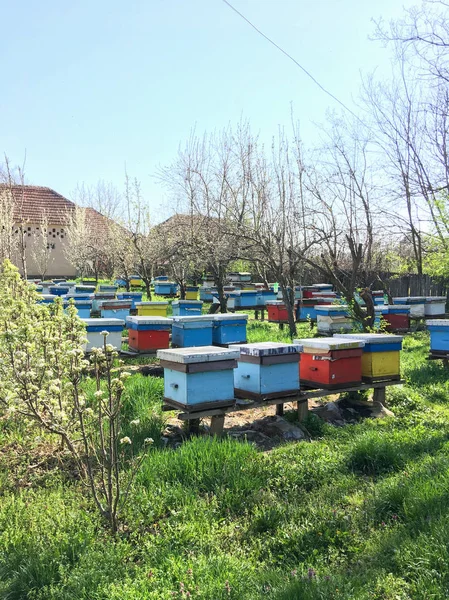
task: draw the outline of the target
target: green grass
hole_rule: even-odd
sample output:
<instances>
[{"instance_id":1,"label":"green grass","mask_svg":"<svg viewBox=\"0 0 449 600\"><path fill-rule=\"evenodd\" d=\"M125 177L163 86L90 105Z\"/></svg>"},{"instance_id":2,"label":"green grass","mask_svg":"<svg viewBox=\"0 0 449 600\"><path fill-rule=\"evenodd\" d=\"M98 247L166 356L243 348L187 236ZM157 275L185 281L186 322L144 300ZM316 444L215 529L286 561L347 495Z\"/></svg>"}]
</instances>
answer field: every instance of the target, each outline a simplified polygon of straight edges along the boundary
<instances>
[{"instance_id":1,"label":"green grass","mask_svg":"<svg viewBox=\"0 0 449 600\"><path fill-rule=\"evenodd\" d=\"M135 374L127 381L123 415L124 427L139 449L142 438L152 436L156 443L144 458L133 488L132 498L122 515L124 528L113 538L100 520L85 490L75 481L58 476L57 468L34 477L27 475L28 466L42 442L40 433L12 419L0 419L0 596L7 599L58 600L135 600L184 598L256 600L263 597L275 600L368 600L447 599L449 595L449 376L440 363L427 361L428 334L418 333L405 337L402 369L407 385L387 389L388 405L397 417L380 420L367 420L341 428L330 427L311 414L306 422L313 443L288 443L264 454L250 444L229 439L193 438L176 450L163 448L160 437L165 422L161 407L163 380ZM274 340L288 341L288 333L271 324L251 321L248 328L248 341ZM314 335L305 323L299 327L298 338ZM93 392L93 382L85 382L87 393ZM23 476L28 484L17 484ZM129 425L138 418L138 426Z\"/></svg>"}]
</instances>

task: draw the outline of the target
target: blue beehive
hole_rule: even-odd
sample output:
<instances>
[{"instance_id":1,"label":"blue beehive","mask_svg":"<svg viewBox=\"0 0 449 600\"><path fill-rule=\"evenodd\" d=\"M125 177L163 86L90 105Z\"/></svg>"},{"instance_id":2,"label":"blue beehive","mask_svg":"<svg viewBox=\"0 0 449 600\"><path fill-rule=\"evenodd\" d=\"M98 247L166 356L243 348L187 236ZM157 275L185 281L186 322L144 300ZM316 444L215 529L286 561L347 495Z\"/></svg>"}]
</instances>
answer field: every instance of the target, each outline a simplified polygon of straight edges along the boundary
<instances>
[{"instance_id":1,"label":"blue beehive","mask_svg":"<svg viewBox=\"0 0 449 600\"><path fill-rule=\"evenodd\" d=\"M132 302L131 308L136 310L136 303L142 301L143 293L141 292L121 292L117 294L117 298L120 300L131 300Z\"/></svg>"},{"instance_id":2,"label":"blue beehive","mask_svg":"<svg viewBox=\"0 0 449 600\"><path fill-rule=\"evenodd\" d=\"M200 300L204 302L212 302L213 298L212 289L210 286L200 286Z\"/></svg>"},{"instance_id":3,"label":"blue beehive","mask_svg":"<svg viewBox=\"0 0 449 600\"><path fill-rule=\"evenodd\" d=\"M449 353L449 319L433 319L426 321L426 325L430 333L430 348L431 352L444 352Z\"/></svg>"},{"instance_id":4,"label":"blue beehive","mask_svg":"<svg viewBox=\"0 0 449 600\"><path fill-rule=\"evenodd\" d=\"M445 309L447 298L443 296L441 297L426 297L425 302L425 316L441 316L445 314Z\"/></svg>"},{"instance_id":5,"label":"blue beehive","mask_svg":"<svg viewBox=\"0 0 449 600\"><path fill-rule=\"evenodd\" d=\"M212 316L203 315L201 316L183 316L173 317L172 336L172 346L181 348L203 346L212 346Z\"/></svg>"},{"instance_id":6,"label":"blue beehive","mask_svg":"<svg viewBox=\"0 0 449 600\"><path fill-rule=\"evenodd\" d=\"M49 294L40 294L37 300L38 303L43 304L50 304L58 297L57 295Z\"/></svg>"},{"instance_id":7,"label":"blue beehive","mask_svg":"<svg viewBox=\"0 0 449 600\"><path fill-rule=\"evenodd\" d=\"M244 308L249 307L253 307L257 306L257 297L258 293L256 289L252 290L241 290L236 292L232 292L231 298L234 294L238 294L240 300L239 307ZM237 304L234 305L237 306Z\"/></svg>"},{"instance_id":8,"label":"blue beehive","mask_svg":"<svg viewBox=\"0 0 449 600\"><path fill-rule=\"evenodd\" d=\"M201 315L202 311L202 307L203 303L201 301L191 300L179 300L172 303L172 311L173 316L190 316Z\"/></svg>"},{"instance_id":9,"label":"blue beehive","mask_svg":"<svg viewBox=\"0 0 449 600\"><path fill-rule=\"evenodd\" d=\"M273 342L262 342L236 346L232 346L229 348L239 350L238 366L234 373L234 381L235 393L237 397L258 399L279 397L299 392L300 383L299 378L299 364L302 345L298 344L288 344Z\"/></svg>"},{"instance_id":10,"label":"blue beehive","mask_svg":"<svg viewBox=\"0 0 449 600\"><path fill-rule=\"evenodd\" d=\"M79 318L89 318L91 313L92 305L92 300L86 299L74 299L73 297L75 309L76 307L78 314ZM69 300L65 298L64 303L64 307L67 308L69 304Z\"/></svg>"},{"instance_id":11,"label":"blue beehive","mask_svg":"<svg viewBox=\"0 0 449 600\"><path fill-rule=\"evenodd\" d=\"M306 319L316 320L317 318L316 305L301 305L299 302L296 309L296 319L299 321L308 320Z\"/></svg>"},{"instance_id":12,"label":"blue beehive","mask_svg":"<svg viewBox=\"0 0 449 600\"><path fill-rule=\"evenodd\" d=\"M228 406L234 404L234 385L233 370L236 366L236 360L239 355L239 351L207 346L200 348L187 348L164 350L159 350L157 354L164 369L164 399L167 403L180 407L192 407L199 408Z\"/></svg>"},{"instance_id":13,"label":"blue beehive","mask_svg":"<svg viewBox=\"0 0 449 600\"><path fill-rule=\"evenodd\" d=\"M58 296L63 296L69 293L70 289L70 286L56 285L52 285L49 289L50 294Z\"/></svg>"},{"instance_id":14,"label":"blue beehive","mask_svg":"<svg viewBox=\"0 0 449 600\"><path fill-rule=\"evenodd\" d=\"M100 284L99 287L99 291L102 292L112 292L116 293L118 288L118 286L116 285L112 285Z\"/></svg>"},{"instance_id":15,"label":"blue beehive","mask_svg":"<svg viewBox=\"0 0 449 600\"><path fill-rule=\"evenodd\" d=\"M178 288L177 284L173 282L165 281L156 281L155 279L155 284L154 288L155 290L155 294L158 295L167 296L176 295Z\"/></svg>"},{"instance_id":16,"label":"blue beehive","mask_svg":"<svg viewBox=\"0 0 449 600\"><path fill-rule=\"evenodd\" d=\"M76 285L74 291L75 294L81 293L86 294L84 293L93 294L95 293L95 286L83 285Z\"/></svg>"},{"instance_id":17,"label":"blue beehive","mask_svg":"<svg viewBox=\"0 0 449 600\"><path fill-rule=\"evenodd\" d=\"M92 294L87 292L83 293L84 292L74 292L76 293L72 293L66 294L65 299L68 300L72 299L77 300L94 300L94 296L93 292Z\"/></svg>"},{"instance_id":18,"label":"blue beehive","mask_svg":"<svg viewBox=\"0 0 449 600\"><path fill-rule=\"evenodd\" d=\"M277 293L270 289L268 290L264 289L262 290L258 290L257 296L256 299L256 304L261 306L265 306L267 302L271 302L276 301L277 297Z\"/></svg>"},{"instance_id":19,"label":"blue beehive","mask_svg":"<svg viewBox=\"0 0 449 600\"><path fill-rule=\"evenodd\" d=\"M155 276L154 281L155 283L160 282L167 282L169 280L168 276L164 275L160 275L156 277Z\"/></svg>"},{"instance_id":20,"label":"blue beehive","mask_svg":"<svg viewBox=\"0 0 449 600\"><path fill-rule=\"evenodd\" d=\"M125 323L123 320L114 318L88 318L83 320L86 326L87 338L87 342L84 348L86 352L90 352L94 348L103 348L104 340L103 332L107 331L106 343L111 345L120 351L121 346L122 334Z\"/></svg>"},{"instance_id":21,"label":"blue beehive","mask_svg":"<svg viewBox=\"0 0 449 600\"><path fill-rule=\"evenodd\" d=\"M126 318L130 315L130 313L132 302L131 300L112 300L106 300L102 301L101 306L101 317L106 318L111 318L120 319L126 322Z\"/></svg>"},{"instance_id":22,"label":"blue beehive","mask_svg":"<svg viewBox=\"0 0 449 600\"><path fill-rule=\"evenodd\" d=\"M213 322L213 329L212 334L213 344L222 345L242 343L246 342L247 336L246 330L247 326L248 315L244 314L217 314L212 316Z\"/></svg>"}]
</instances>

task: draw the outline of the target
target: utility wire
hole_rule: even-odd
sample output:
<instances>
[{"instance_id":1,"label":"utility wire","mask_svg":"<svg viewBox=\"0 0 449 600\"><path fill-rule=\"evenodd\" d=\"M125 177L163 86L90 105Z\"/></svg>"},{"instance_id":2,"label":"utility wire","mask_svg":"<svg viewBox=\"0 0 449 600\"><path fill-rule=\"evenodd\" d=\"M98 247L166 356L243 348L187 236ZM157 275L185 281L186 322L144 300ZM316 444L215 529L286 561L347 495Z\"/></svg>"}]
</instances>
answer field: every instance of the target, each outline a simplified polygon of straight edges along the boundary
<instances>
[{"instance_id":1,"label":"utility wire","mask_svg":"<svg viewBox=\"0 0 449 600\"><path fill-rule=\"evenodd\" d=\"M245 21L258 33L288 58L308 76L323 92L329 96L355 117L358 120L363 123L355 113L334 95L323 87L313 76L309 71L302 66L299 62L280 46L259 29L246 17L240 12L227 0L222 0L225 4Z\"/></svg>"}]
</instances>

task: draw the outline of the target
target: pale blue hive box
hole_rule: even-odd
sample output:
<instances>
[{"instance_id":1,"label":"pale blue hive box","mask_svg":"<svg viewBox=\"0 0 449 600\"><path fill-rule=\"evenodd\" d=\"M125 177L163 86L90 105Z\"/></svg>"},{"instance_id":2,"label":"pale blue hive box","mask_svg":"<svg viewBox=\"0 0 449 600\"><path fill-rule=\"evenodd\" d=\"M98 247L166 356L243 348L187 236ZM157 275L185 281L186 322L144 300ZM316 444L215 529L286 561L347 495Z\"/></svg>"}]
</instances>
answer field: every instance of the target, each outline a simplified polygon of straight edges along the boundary
<instances>
[{"instance_id":1,"label":"pale blue hive box","mask_svg":"<svg viewBox=\"0 0 449 600\"><path fill-rule=\"evenodd\" d=\"M43 304L50 304L54 302L54 300L59 296L52 294L40 294L38 299L37 302Z\"/></svg>"},{"instance_id":2,"label":"pale blue hive box","mask_svg":"<svg viewBox=\"0 0 449 600\"><path fill-rule=\"evenodd\" d=\"M302 306L298 303L296 310L296 316L297 320L302 321L309 319L314 321L318 319L317 318L316 305L313 306L309 305Z\"/></svg>"},{"instance_id":3,"label":"pale blue hive box","mask_svg":"<svg viewBox=\"0 0 449 600\"><path fill-rule=\"evenodd\" d=\"M239 351L208 346L200 348L186 348L163 350L156 352L164 371L164 400L169 404L181 407L204 407L208 406L217 407L232 405L234 401L234 385L233 370L236 366L236 360L239 356Z\"/></svg>"},{"instance_id":4,"label":"pale blue hive box","mask_svg":"<svg viewBox=\"0 0 449 600\"><path fill-rule=\"evenodd\" d=\"M116 293L118 288L118 286L116 285L112 285L100 284L99 287L99 291L102 292L112 292Z\"/></svg>"},{"instance_id":5,"label":"pale blue hive box","mask_svg":"<svg viewBox=\"0 0 449 600\"><path fill-rule=\"evenodd\" d=\"M446 297L426 297L425 308L425 316L441 316L445 314L445 307L447 299Z\"/></svg>"},{"instance_id":6,"label":"pale blue hive box","mask_svg":"<svg viewBox=\"0 0 449 600\"><path fill-rule=\"evenodd\" d=\"M350 331L353 326L352 320L349 317L349 311L347 305L330 304L332 305L316 305L315 310L317 317L317 328L319 333L327 334L335 332L340 332L341 330Z\"/></svg>"},{"instance_id":7,"label":"pale blue hive box","mask_svg":"<svg viewBox=\"0 0 449 600\"><path fill-rule=\"evenodd\" d=\"M363 349L363 353L370 353L389 352L400 351L402 347L403 336L390 334L366 333L352 333L348 334L335 334L333 338L361 340L365 342Z\"/></svg>"},{"instance_id":8,"label":"pale blue hive box","mask_svg":"<svg viewBox=\"0 0 449 600\"><path fill-rule=\"evenodd\" d=\"M121 292L117 294L117 298L120 300L131 300L132 302L131 308L136 310L136 303L142 301L143 293L141 292Z\"/></svg>"},{"instance_id":9,"label":"pale blue hive box","mask_svg":"<svg viewBox=\"0 0 449 600\"><path fill-rule=\"evenodd\" d=\"M212 317L208 315L202 315L200 316L183 316L173 317L172 336L172 346L182 348L204 346L212 346Z\"/></svg>"},{"instance_id":10,"label":"pale blue hive box","mask_svg":"<svg viewBox=\"0 0 449 600\"><path fill-rule=\"evenodd\" d=\"M179 300L172 303L173 316L190 316L201 315L203 302L195 300Z\"/></svg>"},{"instance_id":11,"label":"pale blue hive box","mask_svg":"<svg viewBox=\"0 0 449 600\"><path fill-rule=\"evenodd\" d=\"M262 290L258 290L256 300L256 305L259 306L265 306L267 302L269 302L276 301L277 297L277 293L276 293L272 290L268 290L264 289Z\"/></svg>"},{"instance_id":12,"label":"pale blue hive box","mask_svg":"<svg viewBox=\"0 0 449 600\"><path fill-rule=\"evenodd\" d=\"M132 302L131 300L106 300L101 303L101 318L113 318L120 319L126 322L126 318L130 315L130 313Z\"/></svg>"},{"instance_id":13,"label":"pale blue hive box","mask_svg":"<svg viewBox=\"0 0 449 600\"><path fill-rule=\"evenodd\" d=\"M85 319L90 317L92 306L92 300L88 299L77 299L73 298L75 307L78 313L78 317ZM69 305L70 300L65 298L64 302L64 306L66 309Z\"/></svg>"},{"instance_id":14,"label":"pale blue hive box","mask_svg":"<svg viewBox=\"0 0 449 600\"><path fill-rule=\"evenodd\" d=\"M213 344L222 345L242 343L246 342L247 336L247 325L248 315L244 314L217 314L212 316L213 324L212 336Z\"/></svg>"},{"instance_id":15,"label":"pale blue hive box","mask_svg":"<svg viewBox=\"0 0 449 600\"><path fill-rule=\"evenodd\" d=\"M243 345L234 345L229 348L239 350L238 366L234 373L234 381L235 393L237 397L258 399L265 398L274 398L298 393L300 385L299 376L299 363L302 344L288 344L273 342L263 342Z\"/></svg>"},{"instance_id":16,"label":"pale blue hive box","mask_svg":"<svg viewBox=\"0 0 449 600\"><path fill-rule=\"evenodd\" d=\"M92 300L94 299L94 295L93 293L83 292L76 292L74 293L70 293L65 296L66 301L67 300L74 299L75 301L80 300Z\"/></svg>"},{"instance_id":17,"label":"pale blue hive box","mask_svg":"<svg viewBox=\"0 0 449 600\"><path fill-rule=\"evenodd\" d=\"M178 287L176 283L167 281L155 281L154 289L156 295L174 295L178 292Z\"/></svg>"},{"instance_id":18,"label":"pale blue hive box","mask_svg":"<svg viewBox=\"0 0 449 600\"><path fill-rule=\"evenodd\" d=\"M200 300L204 302L212 302L213 298L211 286L200 286L200 291L199 289L200 295Z\"/></svg>"},{"instance_id":19,"label":"pale blue hive box","mask_svg":"<svg viewBox=\"0 0 449 600\"><path fill-rule=\"evenodd\" d=\"M430 333L430 350L436 352L445 352L449 353L449 319L433 319L426 321L426 326Z\"/></svg>"}]
</instances>

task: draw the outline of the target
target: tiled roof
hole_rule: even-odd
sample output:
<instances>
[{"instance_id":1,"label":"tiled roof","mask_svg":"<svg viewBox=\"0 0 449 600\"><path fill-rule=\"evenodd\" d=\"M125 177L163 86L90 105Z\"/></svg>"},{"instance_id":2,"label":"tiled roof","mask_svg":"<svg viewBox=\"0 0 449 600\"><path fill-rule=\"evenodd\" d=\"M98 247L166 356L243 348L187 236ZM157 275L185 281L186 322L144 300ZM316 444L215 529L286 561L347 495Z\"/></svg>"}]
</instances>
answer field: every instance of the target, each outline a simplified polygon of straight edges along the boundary
<instances>
[{"instance_id":1,"label":"tiled roof","mask_svg":"<svg viewBox=\"0 0 449 600\"><path fill-rule=\"evenodd\" d=\"M50 188L46 187L27 185L15 185L11 186L4 184L0 184L0 192L11 190L14 200L14 218L15 222L26 222L36 224L42 223L46 219L49 225L66 226L70 223L70 218L76 208L75 204ZM99 233L103 233L107 228L109 220L93 208L86 208L86 216L89 224L93 229Z\"/></svg>"},{"instance_id":2,"label":"tiled roof","mask_svg":"<svg viewBox=\"0 0 449 600\"><path fill-rule=\"evenodd\" d=\"M41 223L46 217L51 225L67 225L69 221L69 215L75 210L75 204L53 190L47 187L24 185L16 185L10 186L3 183L0 188L6 191L11 190L14 200L14 220L17 222Z\"/></svg>"}]
</instances>

